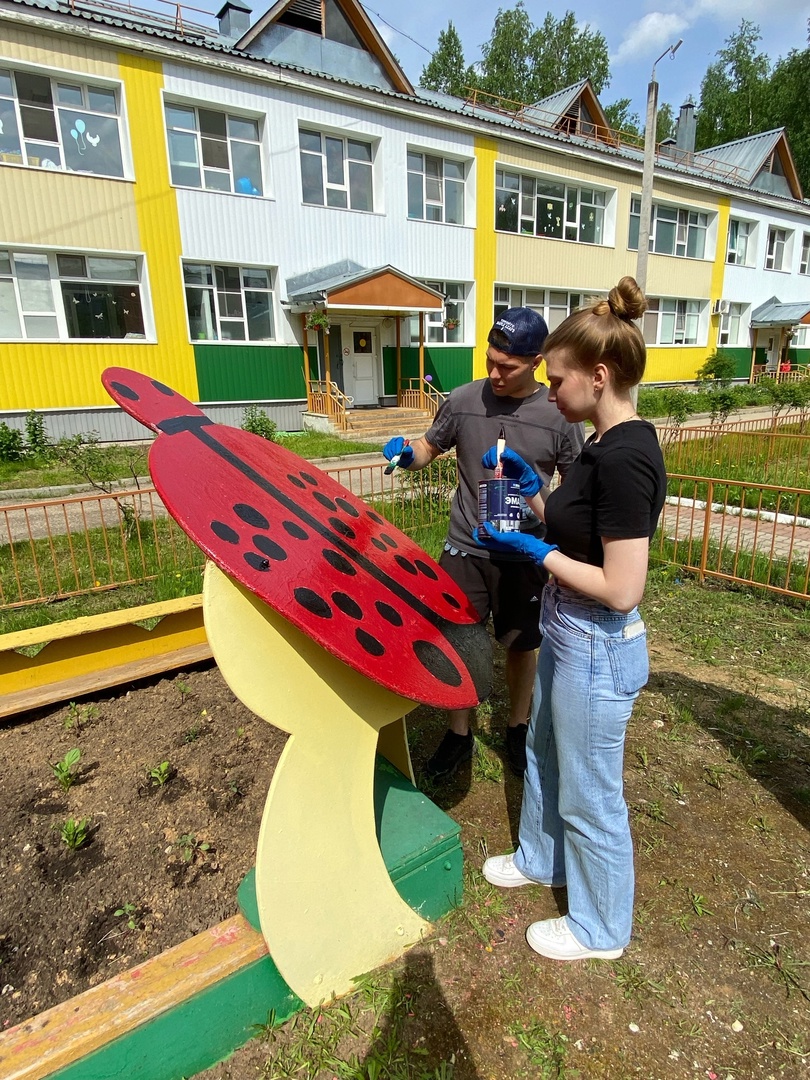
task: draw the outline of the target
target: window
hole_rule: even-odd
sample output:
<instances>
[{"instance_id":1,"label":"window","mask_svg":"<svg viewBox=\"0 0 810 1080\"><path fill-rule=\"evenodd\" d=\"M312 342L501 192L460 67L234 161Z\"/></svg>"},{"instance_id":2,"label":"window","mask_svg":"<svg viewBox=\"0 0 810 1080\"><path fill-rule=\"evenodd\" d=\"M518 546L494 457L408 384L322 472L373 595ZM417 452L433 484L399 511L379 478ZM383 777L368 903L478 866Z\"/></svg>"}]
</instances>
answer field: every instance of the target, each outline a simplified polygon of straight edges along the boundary
<instances>
[{"instance_id":1,"label":"window","mask_svg":"<svg viewBox=\"0 0 810 1080\"><path fill-rule=\"evenodd\" d=\"M749 258L749 247L753 232L753 225L749 222L731 219L729 223L726 262L730 264L741 265L750 265Z\"/></svg>"},{"instance_id":2,"label":"window","mask_svg":"<svg viewBox=\"0 0 810 1080\"><path fill-rule=\"evenodd\" d=\"M773 227L769 227L765 265L765 269L778 270L783 270L785 266L785 259L788 236L787 230Z\"/></svg>"},{"instance_id":3,"label":"window","mask_svg":"<svg viewBox=\"0 0 810 1080\"><path fill-rule=\"evenodd\" d=\"M570 292L562 290L548 290L540 288L518 288L496 285L494 291L494 322L507 308L527 306L533 309L543 316L550 330L555 329L566 318L593 296L590 292L587 297L581 292Z\"/></svg>"},{"instance_id":4,"label":"window","mask_svg":"<svg viewBox=\"0 0 810 1080\"><path fill-rule=\"evenodd\" d=\"M303 196L303 203L371 212L373 208L372 143L301 129L299 135Z\"/></svg>"},{"instance_id":5,"label":"window","mask_svg":"<svg viewBox=\"0 0 810 1080\"><path fill-rule=\"evenodd\" d=\"M87 173L104 176L123 177L124 173L121 146L118 91L112 87L57 78L41 73L0 68L0 163L22 165L45 169Z\"/></svg>"},{"instance_id":6,"label":"window","mask_svg":"<svg viewBox=\"0 0 810 1080\"><path fill-rule=\"evenodd\" d=\"M194 341L266 341L274 339L274 326L272 272L268 269L188 262L183 267L190 338Z\"/></svg>"},{"instance_id":7,"label":"window","mask_svg":"<svg viewBox=\"0 0 810 1080\"><path fill-rule=\"evenodd\" d=\"M408 183L408 218L459 224L464 224L464 191L465 167L462 162L444 159L440 157L409 150L407 155Z\"/></svg>"},{"instance_id":8,"label":"window","mask_svg":"<svg viewBox=\"0 0 810 1080\"><path fill-rule=\"evenodd\" d=\"M141 300L140 259L132 256L110 256L6 250L0 249L0 339L106 339L143 338L145 334Z\"/></svg>"},{"instance_id":9,"label":"window","mask_svg":"<svg viewBox=\"0 0 810 1080\"><path fill-rule=\"evenodd\" d=\"M748 343L741 339L742 319L745 305L731 302L729 312L721 316L718 334L718 346L731 346Z\"/></svg>"},{"instance_id":10,"label":"window","mask_svg":"<svg viewBox=\"0 0 810 1080\"><path fill-rule=\"evenodd\" d=\"M446 298L444 311L425 313L425 339L427 343L439 343L452 344L464 342L464 314L466 295L466 287L463 283L451 282L425 281L426 285L444 294ZM419 316L412 316L410 320L410 344L419 344Z\"/></svg>"},{"instance_id":11,"label":"window","mask_svg":"<svg viewBox=\"0 0 810 1080\"><path fill-rule=\"evenodd\" d=\"M214 110L166 103L165 112L172 183L181 186L252 195L263 195L259 121Z\"/></svg>"},{"instance_id":12,"label":"window","mask_svg":"<svg viewBox=\"0 0 810 1080\"><path fill-rule=\"evenodd\" d=\"M801 325L795 328L795 332L791 345L794 349L810 347L810 326L805 325Z\"/></svg>"},{"instance_id":13,"label":"window","mask_svg":"<svg viewBox=\"0 0 810 1080\"><path fill-rule=\"evenodd\" d=\"M496 173L496 202L495 229L499 230L600 245L604 243L605 192L589 188L580 188L563 183L498 169Z\"/></svg>"},{"instance_id":14,"label":"window","mask_svg":"<svg viewBox=\"0 0 810 1080\"><path fill-rule=\"evenodd\" d=\"M810 275L810 233L805 233L803 237L800 260L799 273L803 275Z\"/></svg>"},{"instance_id":15,"label":"window","mask_svg":"<svg viewBox=\"0 0 810 1080\"><path fill-rule=\"evenodd\" d=\"M648 298L648 308L643 317L643 332L645 343L649 345L698 345L699 324L701 311L701 302L696 300Z\"/></svg>"},{"instance_id":16,"label":"window","mask_svg":"<svg viewBox=\"0 0 810 1080\"><path fill-rule=\"evenodd\" d=\"M653 253L700 259L705 258L705 246L708 221L708 213L655 204L652 208L649 250ZM641 200L634 196L631 201L628 247L637 251L639 243Z\"/></svg>"}]
</instances>

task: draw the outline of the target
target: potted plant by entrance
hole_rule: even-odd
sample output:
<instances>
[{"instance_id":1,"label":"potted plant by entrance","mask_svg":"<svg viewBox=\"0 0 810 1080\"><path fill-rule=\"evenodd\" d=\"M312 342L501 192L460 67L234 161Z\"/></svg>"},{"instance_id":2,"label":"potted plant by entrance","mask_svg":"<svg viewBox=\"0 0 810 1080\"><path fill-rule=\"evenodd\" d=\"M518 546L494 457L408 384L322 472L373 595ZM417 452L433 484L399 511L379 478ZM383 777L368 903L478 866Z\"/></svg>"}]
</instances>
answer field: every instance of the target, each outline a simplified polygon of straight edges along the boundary
<instances>
[{"instance_id":1,"label":"potted plant by entrance","mask_svg":"<svg viewBox=\"0 0 810 1080\"><path fill-rule=\"evenodd\" d=\"M322 330L325 335L329 335L330 325L330 321L326 309L316 309L307 313L305 319L306 330Z\"/></svg>"},{"instance_id":2,"label":"potted plant by entrance","mask_svg":"<svg viewBox=\"0 0 810 1080\"><path fill-rule=\"evenodd\" d=\"M458 328L459 322L458 318L453 317L449 317L444 320L444 327L449 330L454 330Z\"/></svg>"}]
</instances>

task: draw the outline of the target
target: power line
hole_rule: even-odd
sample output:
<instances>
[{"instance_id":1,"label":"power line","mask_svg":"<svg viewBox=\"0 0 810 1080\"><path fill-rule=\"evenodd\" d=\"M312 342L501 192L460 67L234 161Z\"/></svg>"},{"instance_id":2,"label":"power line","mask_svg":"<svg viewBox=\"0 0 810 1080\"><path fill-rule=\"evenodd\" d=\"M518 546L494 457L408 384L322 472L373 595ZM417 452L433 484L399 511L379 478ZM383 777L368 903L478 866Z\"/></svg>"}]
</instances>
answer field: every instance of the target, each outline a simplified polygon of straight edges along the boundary
<instances>
[{"instance_id":1,"label":"power line","mask_svg":"<svg viewBox=\"0 0 810 1080\"><path fill-rule=\"evenodd\" d=\"M372 13L382 22L396 33L406 38L433 57L433 53L420 42L396 27L383 17L379 12L375 11L366 5L364 5L366 10Z\"/></svg>"}]
</instances>

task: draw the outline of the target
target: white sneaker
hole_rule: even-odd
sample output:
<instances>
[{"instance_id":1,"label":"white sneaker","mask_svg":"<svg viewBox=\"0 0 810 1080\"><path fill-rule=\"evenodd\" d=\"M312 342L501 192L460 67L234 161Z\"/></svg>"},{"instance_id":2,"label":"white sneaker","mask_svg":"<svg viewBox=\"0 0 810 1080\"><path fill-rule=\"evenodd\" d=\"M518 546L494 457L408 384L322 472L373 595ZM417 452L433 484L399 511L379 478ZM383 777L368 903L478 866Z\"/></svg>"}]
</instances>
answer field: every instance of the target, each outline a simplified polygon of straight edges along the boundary
<instances>
[{"instance_id":1,"label":"white sneaker","mask_svg":"<svg viewBox=\"0 0 810 1080\"><path fill-rule=\"evenodd\" d=\"M482 868L483 876L492 884L504 888L511 888L534 884L549 887L547 883L537 882L524 876L514 865L514 853L487 858Z\"/></svg>"},{"instance_id":2,"label":"white sneaker","mask_svg":"<svg viewBox=\"0 0 810 1080\"><path fill-rule=\"evenodd\" d=\"M557 960L566 961L589 958L618 959L623 953L623 948L601 950L585 948L575 937L569 928L565 916L554 919L549 919L533 923L528 928L526 934L527 942L534 951L544 956Z\"/></svg>"}]
</instances>

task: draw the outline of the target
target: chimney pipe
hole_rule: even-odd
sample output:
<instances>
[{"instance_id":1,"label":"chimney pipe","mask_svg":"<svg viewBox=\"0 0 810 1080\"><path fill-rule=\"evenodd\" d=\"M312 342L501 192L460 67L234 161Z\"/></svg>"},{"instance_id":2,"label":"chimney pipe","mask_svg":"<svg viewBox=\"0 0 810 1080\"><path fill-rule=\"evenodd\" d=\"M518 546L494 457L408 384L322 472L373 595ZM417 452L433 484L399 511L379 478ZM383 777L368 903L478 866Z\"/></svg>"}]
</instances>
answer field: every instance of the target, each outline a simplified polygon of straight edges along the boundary
<instances>
[{"instance_id":1,"label":"chimney pipe","mask_svg":"<svg viewBox=\"0 0 810 1080\"><path fill-rule=\"evenodd\" d=\"M220 35L232 42L239 40L246 33L250 26L250 17L253 10L241 0L226 0L226 2L217 14Z\"/></svg>"},{"instance_id":2,"label":"chimney pipe","mask_svg":"<svg viewBox=\"0 0 810 1080\"><path fill-rule=\"evenodd\" d=\"M693 154L695 149L696 123L694 102L687 102L681 106L676 126L676 149L682 153L677 156L684 156Z\"/></svg>"}]
</instances>

